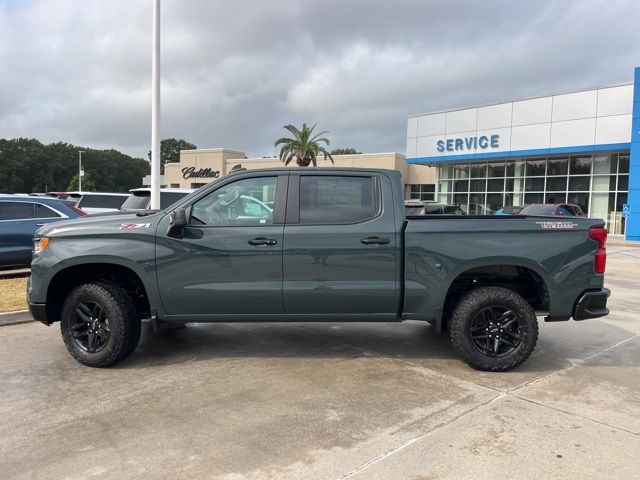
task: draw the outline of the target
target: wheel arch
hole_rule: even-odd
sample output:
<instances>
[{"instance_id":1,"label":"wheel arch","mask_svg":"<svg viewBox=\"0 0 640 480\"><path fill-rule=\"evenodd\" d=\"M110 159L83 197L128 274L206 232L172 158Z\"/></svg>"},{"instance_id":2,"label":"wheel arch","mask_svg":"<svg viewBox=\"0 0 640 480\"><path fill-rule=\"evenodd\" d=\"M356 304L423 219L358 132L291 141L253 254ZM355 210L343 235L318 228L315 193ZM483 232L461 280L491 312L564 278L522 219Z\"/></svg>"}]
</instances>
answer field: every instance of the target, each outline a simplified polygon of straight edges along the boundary
<instances>
[{"instance_id":1,"label":"wheel arch","mask_svg":"<svg viewBox=\"0 0 640 480\"><path fill-rule=\"evenodd\" d=\"M55 272L48 283L46 295L46 304L47 318L50 324L60 320L60 316L64 302L72 290L83 284L95 282L105 282L118 284L127 290L133 297L139 315L144 318L150 316L152 312L148 289L141 277L133 268L117 263L113 263L106 261L79 263L67 265Z\"/></svg>"},{"instance_id":2,"label":"wheel arch","mask_svg":"<svg viewBox=\"0 0 640 480\"><path fill-rule=\"evenodd\" d=\"M521 296L537 311L549 311L550 296L549 280L534 266L521 262L497 261L473 265L452 273L444 296L441 300L441 314L436 326L438 331L445 327L449 319L450 314L457 302L464 294L473 289L485 286L498 286L508 289Z\"/></svg>"}]
</instances>

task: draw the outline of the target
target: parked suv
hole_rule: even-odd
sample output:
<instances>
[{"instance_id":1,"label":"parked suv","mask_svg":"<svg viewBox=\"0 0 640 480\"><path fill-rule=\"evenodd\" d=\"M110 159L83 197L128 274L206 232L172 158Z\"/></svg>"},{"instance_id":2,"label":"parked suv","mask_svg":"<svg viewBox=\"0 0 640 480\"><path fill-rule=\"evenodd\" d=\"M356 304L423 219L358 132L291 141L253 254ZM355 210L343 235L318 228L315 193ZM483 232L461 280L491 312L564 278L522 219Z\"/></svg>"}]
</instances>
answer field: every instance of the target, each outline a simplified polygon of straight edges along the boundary
<instances>
[{"instance_id":1,"label":"parked suv","mask_svg":"<svg viewBox=\"0 0 640 480\"><path fill-rule=\"evenodd\" d=\"M131 196L121 205L120 210L125 211L137 211L150 209L150 188L139 188L130 190ZM176 202L194 191L193 189L163 188L160 191L160 209L165 209Z\"/></svg>"},{"instance_id":2,"label":"parked suv","mask_svg":"<svg viewBox=\"0 0 640 480\"><path fill-rule=\"evenodd\" d=\"M125 201L129 197L128 193L89 192L77 192L67 192L68 198L77 202L77 206L87 214L91 214L118 211Z\"/></svg>"},{"instance_id":3,"label":"parked suv","mask_svg":"<svg viewBox=\"0 0 640 480\"><path fill-rule=\"evenodd\" d=\"M74 206L74 202L47 197L33 196L0 195L0 269L23 267L29 266L32 256L34 232L40 227L46 224L66 219L71 219L86 215L83 211Z\"/></svg>"}]
</instances>

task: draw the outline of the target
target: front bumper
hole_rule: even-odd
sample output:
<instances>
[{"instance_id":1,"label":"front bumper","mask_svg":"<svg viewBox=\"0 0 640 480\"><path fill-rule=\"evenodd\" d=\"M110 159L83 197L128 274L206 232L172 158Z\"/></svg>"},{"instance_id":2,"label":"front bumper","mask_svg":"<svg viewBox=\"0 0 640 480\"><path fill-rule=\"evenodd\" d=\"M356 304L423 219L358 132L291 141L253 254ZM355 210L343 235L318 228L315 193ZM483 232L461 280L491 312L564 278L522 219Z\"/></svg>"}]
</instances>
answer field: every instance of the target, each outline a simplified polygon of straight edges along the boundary
<instances>
[{"instance_id":1,"label":"front bumper","mask_svg":"<svg viewBox=\"0 0 640 480\"><path fill-rule=\"evenodd\" d=\"M28 307L29 305L29 310L34 319L46 325L50 325L52 323L47 319L46 304L33 303L29 302Z\"/></svg>"},{"instance_id":2,"label":"front bumper","mask_svg":"<svg viewBox=\"0 0 640 480\"><path fill-rule=\"evenodd\" d=\"M576 320L582 320L596 318L608 315L610 310L606 307L607 299L610 295L610 289L603 288L597 291L592 291L584 292L578 300L574 308L573 317Z\"/></svg>"}]
</instances>

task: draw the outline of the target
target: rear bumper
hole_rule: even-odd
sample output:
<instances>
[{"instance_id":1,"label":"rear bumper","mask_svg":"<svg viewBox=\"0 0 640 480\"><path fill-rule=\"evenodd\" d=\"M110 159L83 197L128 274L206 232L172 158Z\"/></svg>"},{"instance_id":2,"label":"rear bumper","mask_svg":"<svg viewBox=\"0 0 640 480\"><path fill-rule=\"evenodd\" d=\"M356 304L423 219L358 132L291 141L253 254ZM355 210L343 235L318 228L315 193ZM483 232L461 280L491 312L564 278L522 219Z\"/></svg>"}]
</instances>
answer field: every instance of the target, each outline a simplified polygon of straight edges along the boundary
<instances>
[{"instance_id":1,"label":"rear bumper","mask_svg":"<svg viewBox=\"0 0 640 480\"><path fill-rule=\"evenodd\" d=\"M597 291L589 291L582 294L575 305L573 313L573 318L576 320L582 320L596 318L608 315L610 310L606 307L607 299L610 295L610 289L603 288Z\"/></svg>"},{"instance_id":2,"label":"rear bumper","mask_svg":"<svg viewBox=\"0 0 640 480\"><path fill-rule=\"evenodd\" d=\"M29 310L34 319L46 325L50 325L52 323L47 319L46 304L42 304L34 303L29 302Z\"/></svg>"}]
</instances>

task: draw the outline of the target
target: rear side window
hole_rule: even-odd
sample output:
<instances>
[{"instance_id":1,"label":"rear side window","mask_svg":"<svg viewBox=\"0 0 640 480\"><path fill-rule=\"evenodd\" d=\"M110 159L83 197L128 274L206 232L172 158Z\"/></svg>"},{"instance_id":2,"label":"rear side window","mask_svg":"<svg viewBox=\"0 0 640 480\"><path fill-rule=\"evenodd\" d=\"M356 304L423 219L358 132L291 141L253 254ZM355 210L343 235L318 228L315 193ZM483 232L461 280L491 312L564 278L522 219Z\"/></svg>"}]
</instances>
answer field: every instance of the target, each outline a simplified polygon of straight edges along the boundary
<instances>
[{"instance_id":1,"label":"rear side window","mask_svg":"<svg viewBox=\"0 0 640 480\"><path fill-rule=\"evenodd\" d=\"M374 178L370 177L342 176L305 176L300 176L300 223L315 224L340 223L355 223L372 218L376 215L377 207L374 184Z\"/></svg>"},{"instance_id":2,"label":"rear side window","mask_svg":"<svg viewBox=\"0 0 640 480\"><path fill-rule=\"evenodd\" d=\"M127 197L123 195L100 195L84 194L78 205L81 208L106 208L119 209L125 201Z\"/></svg>"},{"instance_id":3,"label":"rear side window","mask_svg":"<svg viewBox=\"0 0 640 480\"><path fill-rule=\"evenodd\" d=\"M188 193L174 192L161 192L161 202L160 208L164 210L184 197Z\"/></svg>"},{"instance_id":4,"label":"rear side window","mask_svg":"<svg viewBox=\"0 0 640 480\"><path fill-rule=\"evenodd\" d=\"M35 204L35 218L54 218L62 216L47 206L40 204Z\"/></svg>"},{"instance_id":5,"label":"rear side window","mask_svg":"<svg viewBox=\"0 0 640 480\"><path fill-rule=\"evenodd\" d=\"M32 219L34 218L34 204L27 202L0 202L0 220L9 220Z\"/></svg>"}]
</instances>

